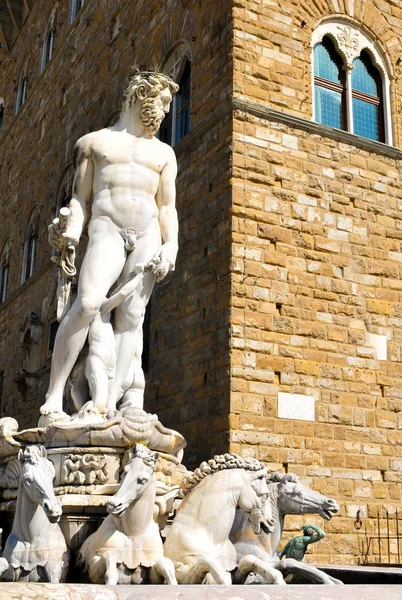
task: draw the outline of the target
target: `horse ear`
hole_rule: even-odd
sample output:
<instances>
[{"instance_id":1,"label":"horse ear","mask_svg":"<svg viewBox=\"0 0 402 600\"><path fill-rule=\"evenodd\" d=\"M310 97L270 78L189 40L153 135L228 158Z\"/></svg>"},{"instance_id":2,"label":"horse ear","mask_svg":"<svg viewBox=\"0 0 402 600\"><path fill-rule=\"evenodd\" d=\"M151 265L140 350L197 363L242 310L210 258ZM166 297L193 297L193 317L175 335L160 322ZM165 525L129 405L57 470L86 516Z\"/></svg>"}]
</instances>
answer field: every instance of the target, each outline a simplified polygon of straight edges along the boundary
<instances>
[{"instance_id":1,"label":"horse ear","mask_svg":"<svg viewBox=\"0 0 402 600\"><path fill-rule=\"evenodd\" d=\"M23 459L23 449L20 449L18 453L17 458L20 461L24 460Z\"/></svg>"},{"instance_id":2,"label":"horse ear","mask_svg":"<svg viewBox=\"0 0 402 600\"><path fill-rule=\"evenodd\" d=\"M47 452L44 446L40 445L39 448L40 454L43 458L47 458Z\"/></svg>"},{"instance_id":3,"label":"horse ear","mask_svg":"<svg viewBox=\"0 0 402 600\"><path fill-rule=\"evenodd\" d=\"M260 469L252 473L252 480L254 480L258 479L262 477L266 477L268 471L265 467L264 469Z\"/></svg>"},{"instance_id":4,"label":"horse ear","mask_svg":"<svg viewBox=\"0 0 402 600\"><path fill-rule=\"evenodd\" d=\"M160 457L160 453L158 452L154 452L154 457L156 462Z\"/></svg>"},{"instance_id":5,"label":"horse ear","mask_svg":"<svg viewBox=\"0 0 402 600\"><path fill-rule=\"evenodd\" d=\"M285 474L280 483L284 484L287 483L299 483L299 479L297 475L294 473L290 472Z\"/></svg>"}]
</instances>

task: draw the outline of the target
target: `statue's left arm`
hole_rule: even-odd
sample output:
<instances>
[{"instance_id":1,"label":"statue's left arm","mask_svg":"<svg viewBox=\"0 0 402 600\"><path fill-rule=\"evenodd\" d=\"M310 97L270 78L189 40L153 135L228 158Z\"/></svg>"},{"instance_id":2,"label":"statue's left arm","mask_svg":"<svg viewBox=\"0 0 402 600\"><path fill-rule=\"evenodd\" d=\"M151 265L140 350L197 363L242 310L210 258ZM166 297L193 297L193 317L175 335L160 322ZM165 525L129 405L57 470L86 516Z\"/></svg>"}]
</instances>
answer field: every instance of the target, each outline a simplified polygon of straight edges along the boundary
<instances>
[{"instance_id":1,"label":"statue's left arm","mask_svg":"<svg viewBox=\"0 0 402 600\"><path fill-rule=\"evenodd\" d=\"M166 276L168 272L174 270L178 248L178 219L175 204L176 193L175 186L175 182L177 171L176 157L172 148L165 146L167 153L167 158L166 163L160 175L159 187L156 196L156 200L159 211L159 222L163 244L153 259L155 266L153 271L157 277L157 281L161 280Z\"/></svg>"}]
</instances>

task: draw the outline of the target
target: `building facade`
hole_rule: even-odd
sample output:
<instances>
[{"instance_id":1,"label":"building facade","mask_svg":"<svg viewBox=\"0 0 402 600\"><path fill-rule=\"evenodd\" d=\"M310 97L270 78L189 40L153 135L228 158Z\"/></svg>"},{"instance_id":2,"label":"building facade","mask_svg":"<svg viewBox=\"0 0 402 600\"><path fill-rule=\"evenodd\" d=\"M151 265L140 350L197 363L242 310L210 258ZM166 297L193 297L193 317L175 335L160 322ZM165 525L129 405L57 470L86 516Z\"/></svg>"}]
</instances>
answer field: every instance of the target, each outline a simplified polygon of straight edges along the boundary
<instances>
[{"instance_id":1,"label":"building facade","mask_svg":"<svg viewBox=\"0 0 402 600\"><path fill-rule=\"evenodd\" d=\"M0 4L0 86L1 126L0 141L1 281L0 328L1 416L14 416L23 428L35 425L47 386L52 345L56 328L56 273L47 241L47 227L69 196L73 172L72 152L75 141L85 133L110 125L116 118L131 65L164 70L184 84L160 135L175 147L179 170L177 185L180 226L180 250L175 272L154 289L147 335L147 409L158 414L164 424L179 429L188 440L187 465L192 466L218 452L233 451L262 460L275 470L296 472L303 482L340 502L341 513L325 526L327 536L309 558L315 562L356 563L359 555L358 512L369 537L401 505L402 455L401 345L402 337L402 225L401 212L402 128L400 107L402 63L402 10L394 0L256 1L168 0L161 9L160 2L93 0L54 3L44 0ZM291 530L301 526L301 518L288 519Z\"/></svg>"}]
</instances>

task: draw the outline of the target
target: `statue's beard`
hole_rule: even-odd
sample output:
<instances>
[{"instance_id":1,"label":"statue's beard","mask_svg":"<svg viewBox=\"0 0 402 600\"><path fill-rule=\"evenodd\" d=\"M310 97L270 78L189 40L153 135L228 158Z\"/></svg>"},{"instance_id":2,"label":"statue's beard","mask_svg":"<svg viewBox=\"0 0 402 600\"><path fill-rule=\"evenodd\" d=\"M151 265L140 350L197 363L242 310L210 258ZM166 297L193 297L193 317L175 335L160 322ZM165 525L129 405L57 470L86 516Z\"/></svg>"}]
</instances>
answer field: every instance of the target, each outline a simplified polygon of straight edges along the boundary
<instances>
[{"instance_id":1,"label":"statue's beard","mask_svg":"<svg viewBox=\"0 0 402 600\"><path fill-rule=\"evenodd\" d=\"M165 116L164 110L157 105L157 98L147 98L142 102L141 113L141 121L143 125L147 131L150 135L155 135L159 129L160 125L162 121Z\"/></svg>"}]
</instances>

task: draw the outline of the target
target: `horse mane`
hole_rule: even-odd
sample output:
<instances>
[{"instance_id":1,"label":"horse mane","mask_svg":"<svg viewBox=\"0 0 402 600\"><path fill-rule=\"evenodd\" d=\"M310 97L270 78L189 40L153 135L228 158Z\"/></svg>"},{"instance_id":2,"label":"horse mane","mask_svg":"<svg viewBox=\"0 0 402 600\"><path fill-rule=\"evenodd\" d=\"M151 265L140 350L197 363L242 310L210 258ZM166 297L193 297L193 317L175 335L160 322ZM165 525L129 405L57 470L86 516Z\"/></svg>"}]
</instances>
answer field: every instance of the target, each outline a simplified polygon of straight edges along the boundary
<instances>
[{"instance_id":1,"label":"horse mane","mask_svg":"<svg viewBox=\"0 0 402 600\"><path fill-rule=\"evenodd\" d=\"M200 465L194 472L189 474L182 482L181 487L184 496L188 494L198 483L209 475L223 470L232 469L237 469L241 468L250 471L256 471L267 468L262 462L250 457L243 458L234 453L226 453L222 455L216 455L211 459L207 461L203 461Z\"/></svg>"}]
</instances>

